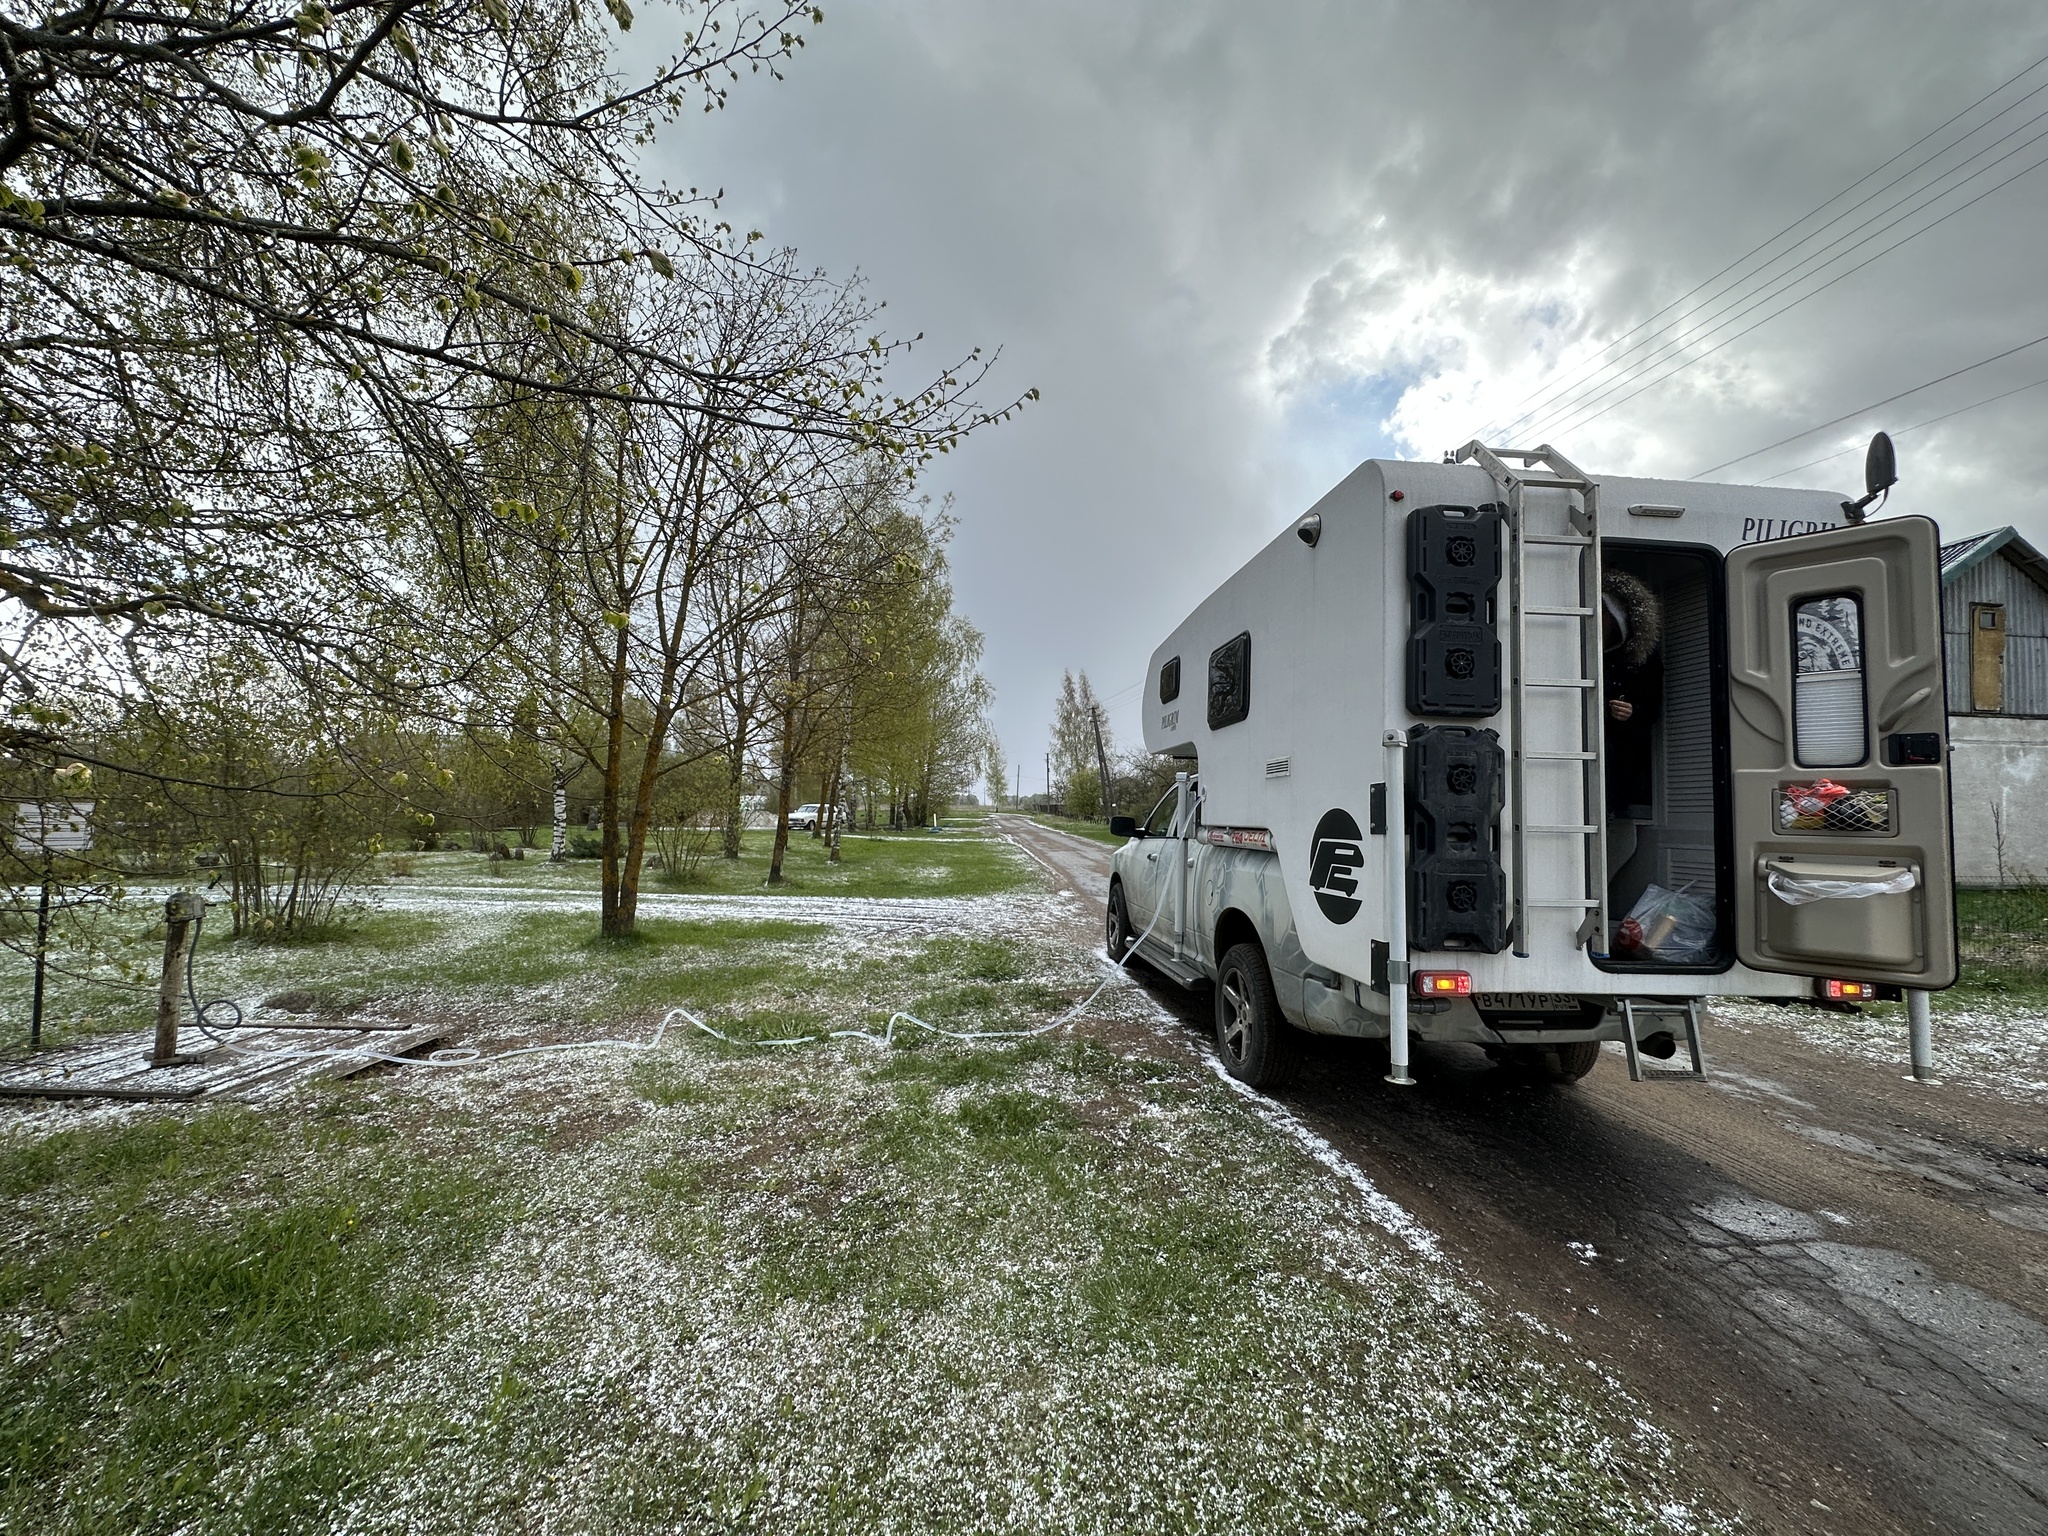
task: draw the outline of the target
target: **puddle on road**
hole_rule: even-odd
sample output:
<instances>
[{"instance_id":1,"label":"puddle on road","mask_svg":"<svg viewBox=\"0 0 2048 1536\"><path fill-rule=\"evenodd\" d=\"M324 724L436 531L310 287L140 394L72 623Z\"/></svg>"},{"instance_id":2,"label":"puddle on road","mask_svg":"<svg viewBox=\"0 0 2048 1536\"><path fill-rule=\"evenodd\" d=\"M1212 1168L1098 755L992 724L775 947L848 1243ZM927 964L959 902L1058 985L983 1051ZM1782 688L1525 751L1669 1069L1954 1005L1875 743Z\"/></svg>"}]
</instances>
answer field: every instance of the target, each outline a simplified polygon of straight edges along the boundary
<instances>
[{"instance_id":1,"label":"puddle on road","mask_svg":"<svg viewBox=\"0 0 2048 1536\"><path fill-rule=\"evenodd\" d=\"M1897 1251L1827 1239L1822 1217L1742 1192L1694 1206L1686 1227L1708 1288L1727 1304L1726 1325L1753 1335L1788 1394L1806 1397L1868 1445L1870 1459L1891 1464L1924 1498L1927 1511L1949 1528L2016 1530L2048 1527L2048 1327L1969 1285L1948 1280L1928 1265Z\"/></svg>"}]
</instances>

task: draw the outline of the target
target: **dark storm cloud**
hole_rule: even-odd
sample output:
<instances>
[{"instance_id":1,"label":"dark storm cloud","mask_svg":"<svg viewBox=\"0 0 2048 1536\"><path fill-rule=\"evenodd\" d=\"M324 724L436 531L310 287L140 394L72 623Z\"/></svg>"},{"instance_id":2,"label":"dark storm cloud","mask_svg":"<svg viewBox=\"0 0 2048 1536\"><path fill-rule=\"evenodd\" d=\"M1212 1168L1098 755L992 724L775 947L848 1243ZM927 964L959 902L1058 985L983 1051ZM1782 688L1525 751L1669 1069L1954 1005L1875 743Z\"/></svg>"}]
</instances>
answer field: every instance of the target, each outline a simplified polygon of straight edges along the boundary
<instances>
[{"instance_id":1,"label":"dark storm cloud","mask_svg":"<svg viewBox=\"0 0 2048 1536\"><path fill-rule=\"evenodd\" d=\"M2034 4L1832 5L990 5L899 0L834 6L783 85L746 81L725 113L684 122L660 149L672 177L728 189L730 210L833 270L864 272L933 365L975 343L1004 345L999 390L1043 389L1043 402L944 466L961 524L954 559L962 606L987 633L1000 732L1031 783L1061 667L1086 667L1133 734L1138 673L1156 639L1290 516L1366 455L1435 456L1570 374L1600 347L2048 51L2048 15ZM1595 470L1685 475L2048 331L2048 169L2044 167L1608 414L1566 413L1529 424ZM2048 418L2047 386L1902 438L1899 509L1932 512L1954 533L2011 521L2048 539L2048 497L2034 476ZM1755 480L2048 374L2048 346L1733 468L1724 478ZM1856 486L1859 460L1850 452L1778 483ZM1976 184L1975 191L2048 152L2047 142ZM1998 132L2048 106L2046 91Z\"/></svg>"}]
</instances>

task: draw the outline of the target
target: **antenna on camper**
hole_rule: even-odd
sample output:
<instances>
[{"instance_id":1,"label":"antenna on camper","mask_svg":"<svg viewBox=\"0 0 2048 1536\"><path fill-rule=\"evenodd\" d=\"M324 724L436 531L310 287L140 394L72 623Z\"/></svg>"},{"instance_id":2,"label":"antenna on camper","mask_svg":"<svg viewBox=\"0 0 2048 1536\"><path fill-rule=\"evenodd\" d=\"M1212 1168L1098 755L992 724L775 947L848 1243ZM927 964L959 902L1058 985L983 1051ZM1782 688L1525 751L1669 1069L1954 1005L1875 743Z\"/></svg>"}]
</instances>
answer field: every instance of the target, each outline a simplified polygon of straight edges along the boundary
<instances>
[{"instance_id":1,"label":"antenna on camper","mask_svg":"<svg viewBox=\"0 0 2048 1536\"><path fill-rule=\"evenodd\" d=\"M1874 435L1867 451L1865 468L1866 494L1857 501L1843 503L1843 509L1850 524L1861 524L1871 503L1888 499L1888 491L1898 480L1895 451L1889 435L1881 431Z\"/></svg>"}]
</instances>

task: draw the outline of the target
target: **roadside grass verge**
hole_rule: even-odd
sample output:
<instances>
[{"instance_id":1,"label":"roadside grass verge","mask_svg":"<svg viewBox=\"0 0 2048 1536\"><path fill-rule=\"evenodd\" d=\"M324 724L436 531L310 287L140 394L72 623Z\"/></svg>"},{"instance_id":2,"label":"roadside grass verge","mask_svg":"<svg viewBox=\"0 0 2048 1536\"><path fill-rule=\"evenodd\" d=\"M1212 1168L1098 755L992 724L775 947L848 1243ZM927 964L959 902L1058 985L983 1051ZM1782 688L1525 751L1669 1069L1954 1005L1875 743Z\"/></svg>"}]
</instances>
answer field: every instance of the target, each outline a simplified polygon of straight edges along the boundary
<instances>
[{"instance_id":1,"label":"roadside grass verge","mask_svg":"<svg viewBox=\"0 0 2048 1536\"><path fill-rule=\"evenodd\" d=\"M1967 962L1955 987L1932 994L1932 1040L1936 1072L1940 1079L2016 1102L2048 1103L2048 987L2031 975L1978 969ZM1778 1003L1732 999L1715 1002L1714 1013L1727 1022L1777 1033L1791 1032L1803 1041L1836 1056L1850 1057L1908 1074L1911 1063L1908 1013L1904 1003L1869 1004L1850 1014L1802 1001Z\"/></svg>"},{"instance_id":2,"label":"roadside grass verge","mask_svg":"<svg viewBox=\"0 0 2048 1536\"><path fill-rule=\"evenodd\" d=\"M1701 1530L1714 1522L1674 1503L1668 1446L1566 1348L1483 1310L1450 1272L1374 1226L1352 1190L1257 1115L1176 1033L1152 1033L1149 1003L1119 986L1101 1004L1125 1023L983 1046L914 1037L892 1052L855 1042L765 1051L677 1033L659 1051L520 1058L475 1071L403 1070L304 1092L277 1110L41 1111L0 1121L0 1527L54 1533L837 1531ZM863 939L792 923L664 924L633 946L594 949L547 913L452 920L412 953L397 931L335 953L399 976L433 972L456 998L519 995L561 982L575 1011L604 976L627 1026L652 1021L654 979L716 1007L719 1028L769 1037L906 1010L958 1028L1038 1024L1101 974L1032 903L1000 903L970 932Z\"/></svg>"},{"instance_id":3,"label":"roadside grass verge","mask_svg":"<svg viewBox=\"0 0 2048 1536\"><path fill-rule=\"evenodd\" d=\"M1080 819L1039 814L1031 816L1031 820L1042 826L1066 832L1114 847L1121 847L1127 839L1113 836L1106 823Z\"/></svg>"}]
</instances>

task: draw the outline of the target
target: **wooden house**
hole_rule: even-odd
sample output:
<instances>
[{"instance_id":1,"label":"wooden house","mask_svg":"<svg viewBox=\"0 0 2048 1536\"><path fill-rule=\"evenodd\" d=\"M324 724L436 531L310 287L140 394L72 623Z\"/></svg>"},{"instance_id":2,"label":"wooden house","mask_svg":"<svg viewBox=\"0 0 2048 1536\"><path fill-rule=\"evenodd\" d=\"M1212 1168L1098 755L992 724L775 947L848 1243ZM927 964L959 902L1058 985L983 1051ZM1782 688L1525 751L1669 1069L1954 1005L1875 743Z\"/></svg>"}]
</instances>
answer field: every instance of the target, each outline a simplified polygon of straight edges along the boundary
<instances>
[{"instance_id":1,"label":"wooden house","mask_svg":"<svg viewBox=\"0 0 2048 1536\"><path fill-rule=\"evenodd\" d=\"M2009 526L1943 546L1941 553L1944 635L1950 728L1956 878L1960 884L1976 886L2048 882L2048 561Z\"/></svg>"}]
</instances>

